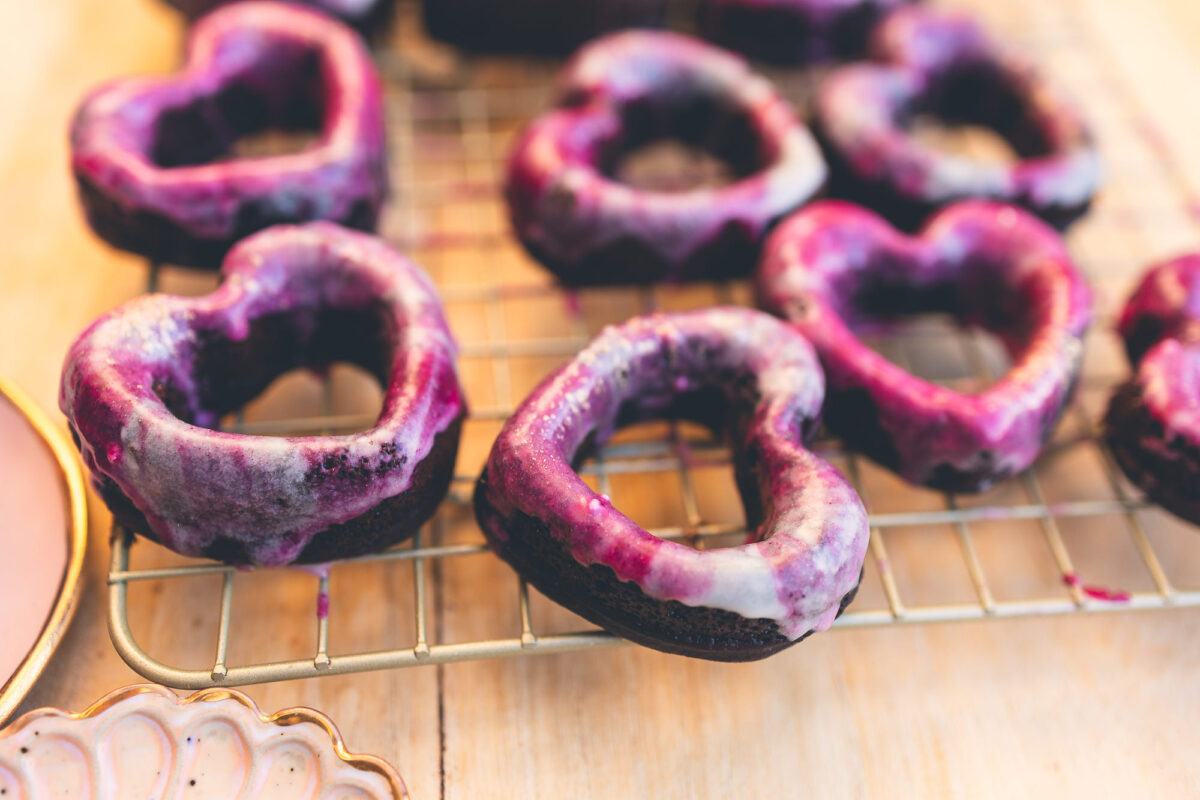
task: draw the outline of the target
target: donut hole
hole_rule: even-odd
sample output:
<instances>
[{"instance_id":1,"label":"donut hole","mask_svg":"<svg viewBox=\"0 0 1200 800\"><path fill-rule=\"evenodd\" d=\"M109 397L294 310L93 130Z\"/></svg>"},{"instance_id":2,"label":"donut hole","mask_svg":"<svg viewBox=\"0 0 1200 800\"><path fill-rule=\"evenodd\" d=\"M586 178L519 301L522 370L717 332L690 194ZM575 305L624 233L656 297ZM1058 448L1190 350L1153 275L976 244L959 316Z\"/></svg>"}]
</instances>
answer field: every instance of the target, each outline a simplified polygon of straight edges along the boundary
<instances>
[{"instance_id":1,"label":"donut hole","mask_svg":"<svg viewBox=\"0 0 1200 800\"><path fill-rule=\"evenodd\" d=\"M914 138L935 150L979 162L1011 164L1019 160L1049 155L1052 150L1031 100L1018 84L1016 78L992 62L956 64L931 79L924 92L911 100L901 112L900 123Z\"/></svg>"},{"instance_id":2,"label":"donut hole","mask_svg":"<svg viewBox=\"0 0 1200 800\"><path fill-rule=\"evenodd\" d=\"M256 158L302 151L318 140L325 115L325 81L320 53L315 50L280 46L274 48L215 93L197 96L185 105L167 110L159 117L153 133L149 157L158 167L167 168L192 166L239 158Z\"/></svg>"},{"instance_id":3,"label":"donut hole","mask_svg":"<svg viewBox=\"0 0 1200 800\"><path fill-rule=\"evenodd\" d=\"M864 281L860 275L857 286L845 288L838 312L863 343L896 365L918 377L968 393L982 392L997 382L1033 343L1044 313L1045 298L1034 279L1015 287L1000 279L999 270L984 264L966 265L951 278L946 276L924 285L913 285L885 267L871 272L873 277Z\"/></svg>"},{"instance_id":4,"label":"donut hole","mask_svg":"<svg viewBox=\"0 0 1200 800\"><path fill-rule=\"evenodd\" d=\"M311 309L301 313L280 313L264 315L251 321L247 335L239 340L200 331L197 344L186 368L186 381L165 375L155 378L152 390L173 414L189 424L216 429L223 418L264 394L274 383L296 385L290 374L302 369L324 372L336 365L353 365L374 380L379 387L386 386L391 372L393 328L381 307L373 310ZM262 430L264 434L288 435L291 430Z\"/></svg>"},{"instance_id":5,"label":"donut hole","mask_svg":"<svg viewBox=\"0 0 1200 800\"><path fill-rule=\"evenodd\" d=\"M620 132L615 139L601 144L600 169L610 178L643 190L670 193L725 186L747 177L768 166L769 158L748 114L739 109L732 109L716 100L701 97L682 100L674 104L628 103L621 111Z\"/></svg>"}]
</instances>

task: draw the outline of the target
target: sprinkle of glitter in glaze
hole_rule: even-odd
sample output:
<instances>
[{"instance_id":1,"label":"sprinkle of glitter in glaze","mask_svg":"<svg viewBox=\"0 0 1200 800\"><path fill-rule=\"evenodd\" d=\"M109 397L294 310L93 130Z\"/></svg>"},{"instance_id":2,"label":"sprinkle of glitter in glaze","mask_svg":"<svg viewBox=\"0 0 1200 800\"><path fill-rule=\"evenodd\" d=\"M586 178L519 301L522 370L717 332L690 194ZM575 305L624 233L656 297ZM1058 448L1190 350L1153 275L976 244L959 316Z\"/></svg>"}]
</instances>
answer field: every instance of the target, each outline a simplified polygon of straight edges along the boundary
<instances>
[{"instance_id":1,"label":"sprinkle of glitter in glaze","mask_svg":"<svg viewBox=\"0 0 1200 800\"><path fill-rule=\"evenodd\" d=\"M748 620L773 619L781 635L792 641L832 623L841 602L857 585L868 541L867 515L856 493L836 469L804 448L804 440L815 426L824 394L824 382L810 344L791 329L761 312L734 308L716 308L695 312L646 315L606 329L573 360L550 376L523 402L503 428L491 452L477 502L484 532L502 555L509 535L505 529L518 513L540 520L579 565L607 565L619 580L635 584L646 597L732 612ZM570 464L590 437L601 443L613 433L619 417L656 418L679 397L675 379L685 375L691 387L725 390L744 424L733 425L733 447L753 462L767 517L745 545L700 551L649 534L585 484Z\"/></svg>"},{"instance_id":2,"label":"sprinkle of glitter in glaze","mask_svg":"<svg viewBox=\"0 0 1200 800\"><path fill-rule=\"evenodd\" d=\"M756 280L761 306L789 320L814 343L826 370L830 395L825 421L838 435L911 482L953 491L979 491L1032 465L1069 401L1081 363L1083 336L1091 320L1091 294L1058 235L1040 220L1017 208L985 201L964 201L941 211L915 238L900 233L870 211L845 203L830 201L815 204L790 217L769 238ZM929 309L954 313L961 322L989 327L1004 343L1014 363L1008 373L984 391L969 396L916 378L863 344L854 332L880 323L887 302L944 303L926 298L950 294L949 307Z\"/></svg>"},{"instance_id":3,"label":"sprinkle of glitter in glaze","mask_svg":"<svg viewBox=\"0 0 1200 800\"><path fill-rule=\"evenodd\" d=\"M60 407L68 418L98 492L110 480L137 507L161 542L185 555L200 555L218 537L241 543L250 563L271 566L293 562L317 533L352 519L406 491L437 437L456 423L466 410L454 364L456 350L435 289L424 272L376 238L327 223L275 227L243 241L227 256L220 288L205 297L187 298L159 294L139 298L99 318L80 335L67 354L60 390ZM383 363L378 367L385 394L381 416L372 429L353 435L285 438L243 435L210 430L229 409L205 404L215 391L203 366L214 343L245 341L255 327L277 319L288 319L287 338L298 342L317 328L319 316L326 311L379 321ZM115 462L103 454L121 453Z\"/></svg>"},{"instance_id":4,"label":"sprinkle of glitter in glaze","mask_svg":"<svg viewBox=\"0 0 1200 800\"><path fill-rule=\"evenodd\" d=\"M186 63L177 75L122 79L93 90L76 112L71 128L72 167L90 223L109 243L162 261L215 269L227 249L240 238L272 224L328 220L372 230L387 192L386 145L381 83L360 36L320 12L271 0L253 0L224 6L198 22L189 32ZM182 137L237 140L239 123L253 113L237 106L240 101L272 123L287 117L300 104L321 115L318 141L298 152L270 156L161 165L159 155L164 124L181 114L196 116ZM310 62L319 73L321 98L311 97L313 86L289 86ZM189 130L206 124L211 130Z\"/></svg>"}]
</instances>

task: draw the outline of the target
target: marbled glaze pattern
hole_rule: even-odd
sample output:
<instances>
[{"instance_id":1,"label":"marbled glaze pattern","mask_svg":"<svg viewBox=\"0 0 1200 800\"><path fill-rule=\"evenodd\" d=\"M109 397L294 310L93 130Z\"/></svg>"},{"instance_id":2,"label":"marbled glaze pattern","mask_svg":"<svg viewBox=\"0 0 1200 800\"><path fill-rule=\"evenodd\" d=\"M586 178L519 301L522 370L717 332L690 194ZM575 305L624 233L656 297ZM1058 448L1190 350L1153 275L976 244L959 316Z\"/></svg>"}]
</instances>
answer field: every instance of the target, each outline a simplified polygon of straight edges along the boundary
<instances>
[{"instance_id":1,"label":"marbled glaze pattern","mask_svg":"<svg viewBox=\"0 0 1200 800\"><path fill-rule=\"evenodd\" d=\"M341 741L330 723L307 709L294 717L281 714L281 722L267 721L244 695L212 691L181 701L166 688L141 685L116 692L80 718L51 708L32 711L0 734L0 794L7 800L39 800L46 797L100 800L183 798L190 800L407 800L406 788L395 770L376 759L339 753Z\"/></svg>"},{"instance_id":2,"label":"marbled glaze pattern","mask_svg":"<svg viewBox=\"0 0 1200 800\"><path fill-rule=\"evenodd\" d=\"M604 565L612 570L611 581L633 582L647 598L733 612L744 620L771 620L789 641L828 627L857 584L868 539L867 517L858 496L836 469L804 448L806 438L816 427L825 386L813 350L802 337L769 316L746 309L716 308L695 312L647 315L607 329L573 360L546 379L518 408L495 441L476 500L484 533L502 555L518 514L539 520L580 565ZM571 466L586 441L605 442L621 419L662 417L679 398L706 388L724 394L739 422L731 426L734 448L743 463L750 462L761 498L748 499L747 507L763 506L763 522L741 546L700 551L652 536L585 484ZM587 617L595 598L577 597L573 609Z\"/></svg>"},{"instance_id":3,"label":"marbled glaze pattern","mask_svg":"<svg viewBox=\"0 0 1200 800\"><path fill-rule=\"evenodd\" d=\"M414 472L432 449L435 438L462 417L465 407L454 366L456 351L434 286L420 269L375 238L326 223L271 228L237 245L226 260L222 287L198 299L156 294L139 298L99 318L73 343L66 358L59 397L97 489L112 480L144 515L158 540L186 555L201 555L219 536L240 543L251 564L274 565L292 563L316 534L360 515L409 488ZM296 349L276 372L293 365L324 366L316 355L322 314L337 313L340 329L358 322L371 323L375 341L348 340L349 358L377 371L386 394L376 427L354 435L286 438L239 435L208 429L247 397L229 396L211 373L225 366L213 362L218 345L243 341L282 319L284 324L271 347ZM274 376L257 370L241 394L257 392ZM380 351L378 358L363 354L371 347Z\"/></svg>"},{"instance_id":4,"label":"marbled glaze pattern","mask_svg":"<svg viewBox=\"0 0 1200 800\"><path fill-rule=\"evenodd\" d=\"M1134 371L1132 378L1115 392L1105 419L1106 435L1112 451L1123 471L1154 500L1185 519L1200 523L1200 254L1189 254L1152 266L1126 303L1118 324Z\"/></svg>"},{"instance_id":5,"label":"marbled glaze pattern","mask_svg":"<svg viewBox=\"0 0 1200 800\"><path fill-rule=\"evenodd\" d=\"M821 84L815 106L816 124L835 170L831 192L870 206L902 227L913 228L935 209L958 200L975 197L1006 201L1026 208L1062 228L1086 211L1101 181L1100 158L1082 116L1031 67L997 45L980 26L968 17L911 6L891 13L873 32L870 49L874 63L858 63L836 70ZM1010 163L984 161L936 149L915 138L907 126L907 119L923 111L949 120L981 123L997 129L1012 143L1019 157ZM979 85L954 86L969 77Z\"/></svg>"},{"instance_id":6,"label":"marbled glaze pattern","mask_svg":"<svg viewBox=\"0 0 1200 800\"><path fill-rule=\"evenodd\" d=\"M369 33L386 23L390 19L395 0L291 0L298 3L311 6L331 15L365 33ZM217 8L241 0L165 0L171 5L177 8L189 19L199 18Z\"/></svg>"},{"instance_id":7,"label":"marbled glaze pattern","mask_svg":"<svg viewBox=\"0 0 1200 800\"><path fill-rule=\"evenodd\" d=\"M186 62L179 73L163 77L122 79L93 91L82 103L71 125L72 166L90 223L110 244L161 260L215 269L226 250L240 238L271 224L327 220L372 230L387 190L384 120L380 81L362 41L354 32L319 12L286 3L256 0L225 6L203 18L189 33ZM264 127L300 127L317 123L320 135L312 146L288 154L221 160L225 150L242 135Z\"/></svg>"},{"instance_id":8,"label":"marbled glaze pattern","mask_svg":"<svg viewBox=\"0 0 1200 800\"><path fill-rule=\"evenodd\" d=\"M513 228L525 246L565 283L704 279L720 274L749 273L762 237L776 219L808 201L823 185L827 172L814 139L766 79L753 73L742 58L676 33L624 32L599 39L583 48L566 67L559 82L559 106L533 122L520 138L509 162L505 192ZM676 136L704 140L703 129L676 130L679 116L700 107L706 109L696 126L716 124L714 108L742 122L752 141L738 150L757 156L751 173L727 186L674 193L639 190L616 180L605 173L605 162L630 141L633 115L648 129L637 137ZM631 260L651 264L641 274L625 274Z\"/></svg>"},{"instance_id":9,"label":"marbled glaze pattern","mask_svg":"<svg viewBox=\"0 0 1200 800\"><path fill-rule=\"evenodd\" d=\"M846 203L827 200L791 216L769 237L756 281L762 307L788 319L814 343L825 368L830 392L825 421L838 435L911 482L954 491L979 491L1032 464L1067 404L1079 371L1083 337L1091 318L1091 295L1057 234L1038 219L1017 208L985 201L965 201L940 212L916 238L901 234L872 212ZM965 395L915 377L868 348L857 337L854 330L886 322L889 316L916 311L944 311L994 332L1004 342L1014 363L1008 373L982 393Z\"/></svg>"},{"instance_id":10,"label":"marbled glaze pattern","mask_svg":"<svg viewBox=\"0 0 1200 800\"><path fill-rule=\"evenodd\" d=\"M755 57L778 63L797 64L862 57L871 30L886 13L914 0L701 0L699 14L699 25L704 36L722 45Z\"/></svg>"}]
</instances>

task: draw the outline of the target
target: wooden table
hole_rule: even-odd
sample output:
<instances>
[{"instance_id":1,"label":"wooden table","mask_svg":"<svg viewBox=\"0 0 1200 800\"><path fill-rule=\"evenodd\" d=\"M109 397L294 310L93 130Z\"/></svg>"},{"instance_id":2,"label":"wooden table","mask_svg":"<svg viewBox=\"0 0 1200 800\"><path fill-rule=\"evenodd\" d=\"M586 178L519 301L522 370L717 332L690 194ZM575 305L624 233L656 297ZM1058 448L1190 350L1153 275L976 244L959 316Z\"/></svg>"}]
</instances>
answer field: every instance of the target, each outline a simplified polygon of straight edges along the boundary
<instances>
[{"instance_id":1,"label":"wooden table","mask_svg":"<svg viewBox=\"0 0 1200 800\"><path fill-rule=\"evenodd\" d=\"M607 797L1190 796L1200 784L1196 721L1200 714L1200 611L1174 610L841 631L822 635L761 664L719 665L680 659L630 647L588 653L472 663L251 687L248 691L267 711L300 703L326 711L339 724L353 749L382 755L400 767L415 797ZM177 59L181 27L173 14L152 0L50 0L0 3L0 108L0 239L3 255L0 304L0 372L25 388L46 408L53 410L62 356L74 335L94 316L143 291L144 263L99 244L82 222L67 170L66 123L81 94L100 80L124 74L166 71ZM1188 197L1200 197L1200 7L1190 0L1048 0L998 4L970 1L996 28L1020 37L1092 113L1123 198L1136 198L1122 213L1140 215L1137 242L1115 238L1102 219L1083 223L1070 240L1082 260L1105 266L1096 283L1106 298L1119 297L1147 260L1200 244L1200 224L1188 215ZM105 625L108 513L98 501L91 504L92 537L80 610L50 667L22 708L48 704L77 710L113 688L139 680L114 653ZM211 637L211 615L197 595L149 585L137 600L143 611L136 623L146 640L179 648ZM446 580L439 625L462 637L512 609L472 609L474 588L507 577L505 566L483 556ZM342 612L347 637L412 624L388 597L403 596L387 575L354 572L363 605ZM247 616L239 656L259 657L311 634L310 624L273 628ZM283 615L312 589L303 576L284 576L251 600ZM476 464L487 446L485 431L476 431L462 457ZM1124 105L1092 103L1102 91L1123 91ZM1101 353L1114 376L1125 370L1110 347ZM1028 35L1030 28L1079 38L1060 42ZM908 545L919 561L920 538Z\"/></svg>"}]
</instances>

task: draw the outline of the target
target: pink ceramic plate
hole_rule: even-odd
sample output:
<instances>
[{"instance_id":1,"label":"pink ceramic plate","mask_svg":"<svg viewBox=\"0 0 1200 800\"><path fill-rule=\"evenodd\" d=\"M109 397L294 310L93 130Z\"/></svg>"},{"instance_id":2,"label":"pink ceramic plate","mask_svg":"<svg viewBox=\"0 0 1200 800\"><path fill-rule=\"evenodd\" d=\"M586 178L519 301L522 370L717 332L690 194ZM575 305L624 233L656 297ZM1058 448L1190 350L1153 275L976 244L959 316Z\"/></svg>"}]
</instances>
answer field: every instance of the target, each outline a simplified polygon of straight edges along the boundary
<instances>
[{"instance_id":1,"label":"pink ceramic plate","mask_svg":"<svg viewBox=\"0 0 1200 800\"><path fill-rule=\"evenodd\" d=\"M246 695L230 690L205 690L182 700L169 690L152 684L121 688L78 715L48 708L29 712L0 734L0 792L5 800L62 797L104 800L153 798L199 800L408 800L406 787L395 769L379 758L349 754L331 720L310 709L289 709L266 717Z\"/></svg>"},{"instance_id":2,"label":"pink ceramic plate","mask_svg":"<svg viewBox=\"0 0 1200 800\"><path fill-rule=\"evenodd\" d=\"M0 633L0 722L11 714L45 666L73 612L86 543L86 508L82 474L72 450L60 432L26 396L0 379L0 522Z\"/></svg>"}]
</instances>

